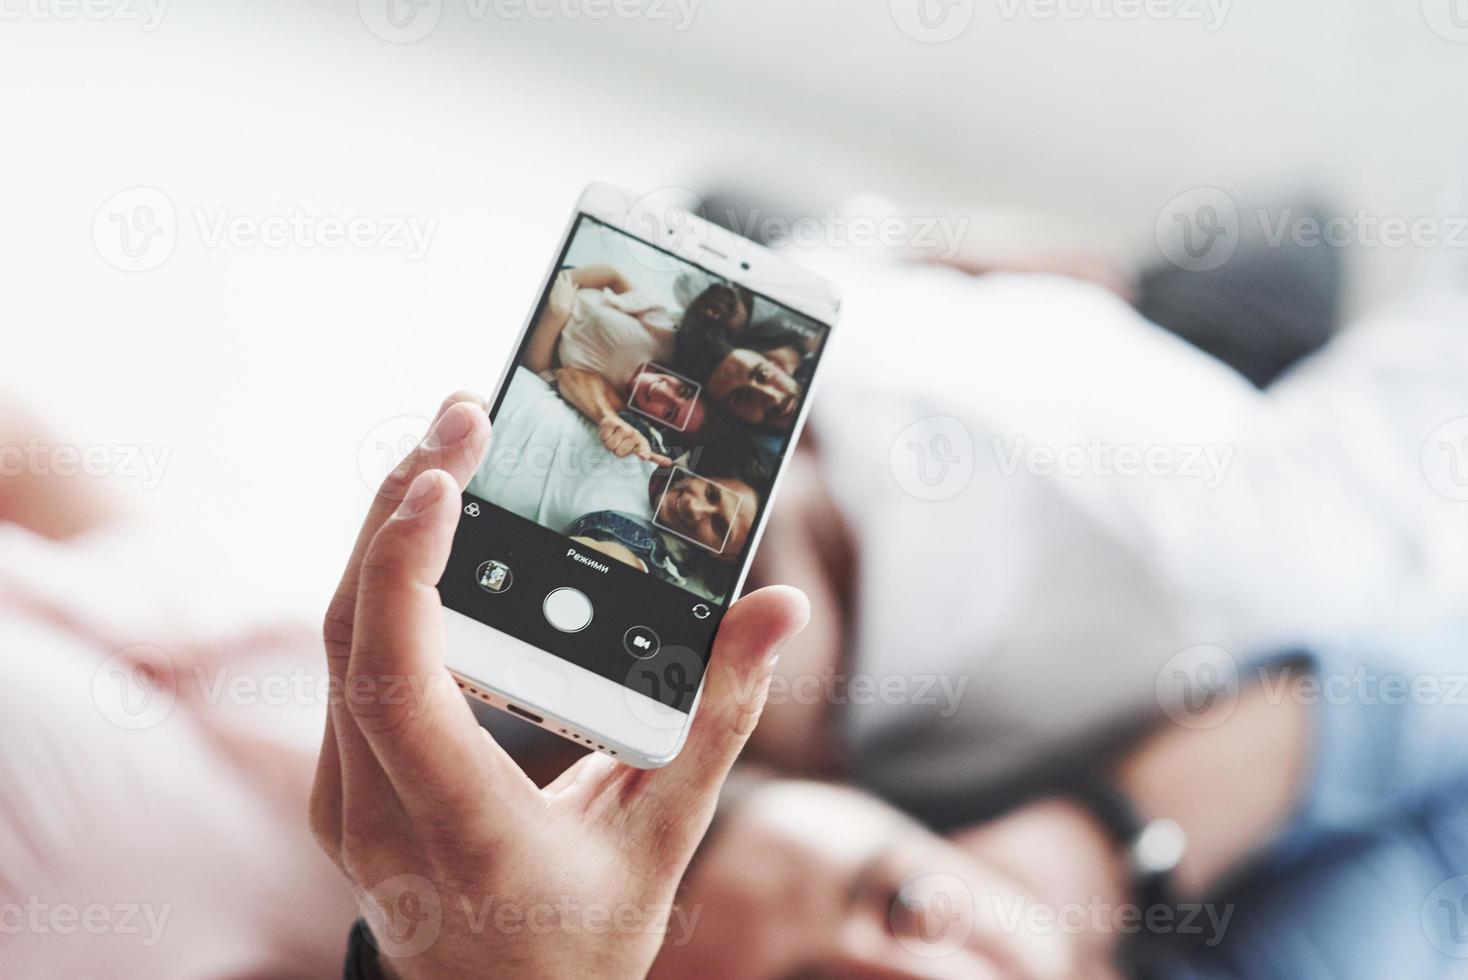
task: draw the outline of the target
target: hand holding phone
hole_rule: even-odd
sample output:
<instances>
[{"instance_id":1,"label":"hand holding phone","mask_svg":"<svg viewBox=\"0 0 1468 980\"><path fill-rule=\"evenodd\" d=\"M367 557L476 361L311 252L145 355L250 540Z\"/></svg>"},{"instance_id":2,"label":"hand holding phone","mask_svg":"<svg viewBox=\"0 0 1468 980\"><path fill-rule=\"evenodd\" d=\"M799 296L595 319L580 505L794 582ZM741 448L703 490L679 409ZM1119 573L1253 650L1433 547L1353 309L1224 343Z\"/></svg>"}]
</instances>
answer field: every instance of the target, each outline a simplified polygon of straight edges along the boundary
<instances>
[{"instance_id":1,"label":"hand holding phone","mask_svg":"<svg viewBox=\"0 0 1468 980\"><path fill-rule=\"evenodd\" d=\"M809 409L814 377L840 306L832 284L754 243L651 197L596 183L584 191L490 404L497 439L467 487L459 527L438 588L443 602L447 663L465 694L578 744L646 769L666 765L677 756L693 721L719 623L740 591L784 467Z\"/></svg>"},{"instance_id":2,"label":"hand holding phone","mask_svg":"<svg viewBox=\"0 0 1468 980\"><path fill-rule=\"evenodd\" d=\"M740 600L729 612L717 637L700 710L680 758L657 773L634 769L605 755L590 752L544 790L537 788L477 723L444 664L444 630L436 584L448 560L463 491L491 440L482 404L456 397L446 402L426 439L385 481L369 512L325 621L324 631L333 695L311 802L311 827L323 849L353 883L388 973L403 977L515 975L642 977L662 943L676 886L711 818L718 791L761 711L776 649L803 626L809 610L804 597L796 590L770 587Z\"/></svg>"}]
</instances>

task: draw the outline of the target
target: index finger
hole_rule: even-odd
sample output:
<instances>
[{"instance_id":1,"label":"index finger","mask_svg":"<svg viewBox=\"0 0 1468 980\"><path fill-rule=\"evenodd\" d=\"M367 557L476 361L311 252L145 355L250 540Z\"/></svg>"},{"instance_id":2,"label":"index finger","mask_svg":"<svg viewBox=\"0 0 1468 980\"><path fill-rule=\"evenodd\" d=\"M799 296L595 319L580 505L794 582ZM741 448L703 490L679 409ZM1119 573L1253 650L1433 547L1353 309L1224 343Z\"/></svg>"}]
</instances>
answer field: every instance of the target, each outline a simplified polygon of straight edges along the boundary
<instances>
[{"instance_id":1,"label":"index finger","mask_svg":"<svg viewBox=\"0 0 1468 980\"><path fill-rule=\"evenodd\" d=\"M483 733L443 663L442 609L437 587L451 550L460 499L452 480L440 470L429 470L416 478L404 500L373 538L361 565L356 629L348 669L351 715L410 815L429 820L473 819L485 809L528 802L536 788L507 754Z\"/></svg>"}]
</instances>

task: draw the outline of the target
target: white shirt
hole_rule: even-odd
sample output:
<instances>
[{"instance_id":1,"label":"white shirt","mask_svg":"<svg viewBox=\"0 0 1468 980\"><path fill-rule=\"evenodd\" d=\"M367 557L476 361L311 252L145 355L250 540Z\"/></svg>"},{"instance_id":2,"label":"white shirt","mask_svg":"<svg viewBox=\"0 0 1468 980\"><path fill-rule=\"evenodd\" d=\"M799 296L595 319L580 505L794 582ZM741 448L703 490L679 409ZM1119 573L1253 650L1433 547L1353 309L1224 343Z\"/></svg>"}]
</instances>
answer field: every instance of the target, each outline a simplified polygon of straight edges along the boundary
<instances>
[{"instance_id":1,"label":"white shirt","mask_svg":"<svg viewBox=\"0 0 1468 980\"><path fill-rule=\"evenodd\" d=\"M528 369L516 367L495 423L490 451L469 486L469 492L562 534L575 519L595 511L614 510L650 518L649 482L656 465L633 457L618 458L603 446L593 425L560 397L556 390Z\"/></svg>"},{"instance_id":2,"label":"white shirt","mask_svg":"<svg viewBox=\"0 0 1468 980\"><path fill-rule=\"evenodd\" d=\"M1468 605L1468 506L1435 489L1425 466L1438 460L1434 430L1468 412L1468 291L1428 298L1352 328L1265 393L1092 285L1038 275L971 278L949 270L863 263L838 256L826 271L844 287L844 313L832 336L811 413L821 465L856 543L858 567L851 648L856 672L905 681L911 697L881 700L846 714L856 762L869 784L899 796L1018 773L1055 754L1083 750L1101 732L1133 718L1160 714L1175 666L1191 647L1219 645L1241 666L1262 650L1339 631L1401 629L1461 614ZM961 699L944 698L941 685L963 682Z\"/></svg>"},{"instance_id":3,"label":"white shirt","mask_svg":"<svg viewBox=\"0 0 1468 980\"><path fill-rule=\"evenodd\" d=\"M609 289L583 289L578 290L570 315L559 340L558 355L562 365L588 370L600 375L620 392L627 392L641 365L650 361L667 367L673 356L678 322L666 308L635 291L618 294Z\"/></svg>"}]
</instances>

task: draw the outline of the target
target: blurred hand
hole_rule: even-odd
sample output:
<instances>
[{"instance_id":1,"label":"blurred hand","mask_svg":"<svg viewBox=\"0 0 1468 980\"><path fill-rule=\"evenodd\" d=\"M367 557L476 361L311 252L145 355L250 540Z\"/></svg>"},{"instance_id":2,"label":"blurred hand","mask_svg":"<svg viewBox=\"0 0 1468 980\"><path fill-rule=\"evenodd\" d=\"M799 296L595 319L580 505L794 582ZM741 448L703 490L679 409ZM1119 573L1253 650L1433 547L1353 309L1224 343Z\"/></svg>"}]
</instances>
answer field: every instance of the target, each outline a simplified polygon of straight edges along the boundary
<instances>
[{"instance_id":1,"label":"blurred hand","mask_svg":"<svg viewBox=\"0 0 1468 980\"><path fill-rule=\"evenodd\" d=\"M372 506L325 621L324 633L334 692L311 802L311 826L320 844L355 887L386 969L400 977L551 976L642 977L662 941L675 888L711 817L717 793L762 709L774 651L803 625L809 609L801 593L776 587L751 594L731 608L718 634L700 706L684 750L672 764L656 772L633 769L596 752L584 757L543 790L536 787L477 723L442 662L441 611L435 585L445 566L460 508L460 494L489 443L483 404L451 398L425 441L388 478Z\"/></svg>"},{"instance_id":2,"label":"blurred hand","mask_svg":"<svg viewBox=\"0 0 1468 980\"><path fill-rule=\"evenodd\" d=\"M663 467L672 465L672 461L667 457L653 451L650 440L633 425L616 415L610 415L602 419L598 427L598 434L605 448L620 458L635 456Z\"/></svg>"},{"instance_id":3,"label":"blurred hand","mask_svg":"<svg viewBox=\"0 0 1468 980\"><path fill-rule=\"evenodd\" d=\"M1072 937L1060 932L1028 931L1005 914L1032 896L1027 882L933 834L886 804L853 790L820 783L784 781L761 786L740 802L706 845L680 897L680 904L701 912L691 936L671 935L654 969L654 977L698 976L715 963L724 980L765 980L776 977L938 977L1068 979L1079 977Z\"/></svg>"}]
</instances>

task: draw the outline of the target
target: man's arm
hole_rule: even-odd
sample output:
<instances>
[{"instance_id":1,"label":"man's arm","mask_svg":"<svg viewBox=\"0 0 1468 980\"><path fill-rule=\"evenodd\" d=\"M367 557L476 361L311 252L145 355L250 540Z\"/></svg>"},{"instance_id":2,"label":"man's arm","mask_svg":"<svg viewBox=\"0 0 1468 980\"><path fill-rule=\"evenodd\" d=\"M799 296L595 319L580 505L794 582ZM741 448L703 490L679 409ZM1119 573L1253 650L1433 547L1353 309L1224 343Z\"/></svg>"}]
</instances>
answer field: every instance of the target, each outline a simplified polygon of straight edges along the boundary
<instances>
[{"instance_id":1,"label":"man's arm","mask_svg":"<svg viewBox=\"0 0 1468 980\"><path fill-rule=\"evenodd\" d=\"M652 445L644 435L621 418L620 414L626 407L626 403L609 382L599 374L584 369L563 367L556 372L556 384L562 399L574 407L597 426L599 437L607 449L619 457L634 455L662 466L671 465L671 460L653 451Z\"/></svg>"}]
</instances>

